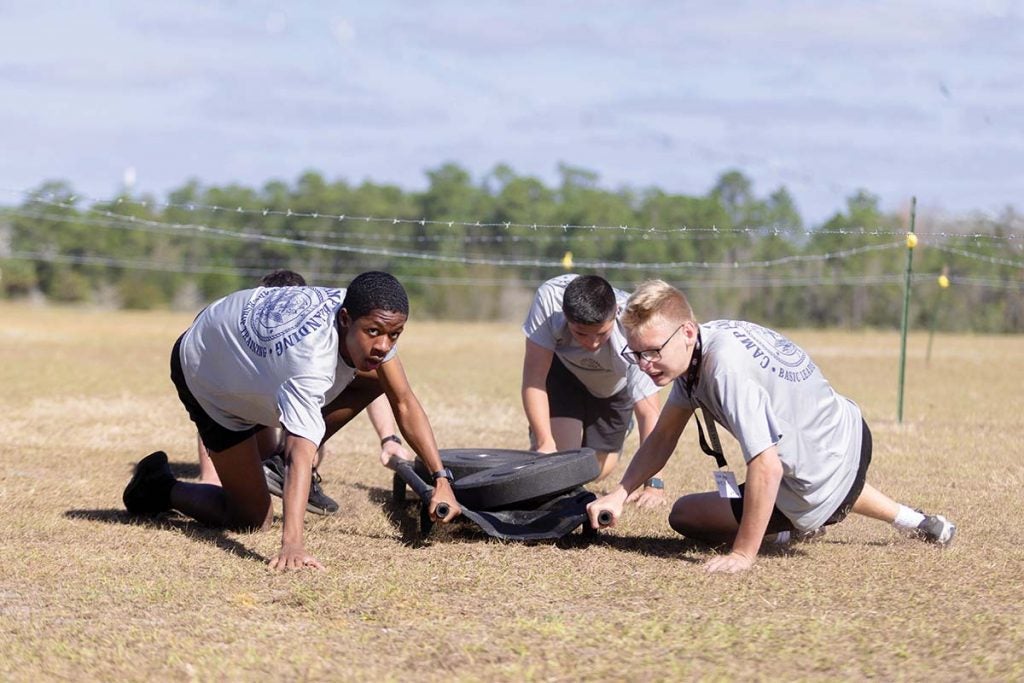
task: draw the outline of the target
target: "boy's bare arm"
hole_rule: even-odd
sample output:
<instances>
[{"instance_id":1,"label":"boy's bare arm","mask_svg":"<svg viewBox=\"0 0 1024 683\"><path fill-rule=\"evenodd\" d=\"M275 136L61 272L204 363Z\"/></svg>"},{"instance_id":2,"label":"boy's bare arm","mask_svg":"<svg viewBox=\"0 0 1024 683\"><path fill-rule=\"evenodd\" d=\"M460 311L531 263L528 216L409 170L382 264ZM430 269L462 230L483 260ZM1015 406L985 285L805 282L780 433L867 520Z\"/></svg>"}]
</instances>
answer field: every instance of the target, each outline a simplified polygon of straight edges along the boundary
<instances>
[{"instance_id":1,"label":"boy's bare arm","mask_svg":"<svg viewBox=\"0 0 1024 683\"><path fill-rule=\"evenodd\" d=\"M324 569L317 559L305 552L303 537L304 516L311 483L313 463L316 457L316 444L302 437L288 434L285 443L285 460L286 464L284 488L282 499L284 515L281 551L270 561L271 569L295 569L307 566Z\"/></svg>"}]
</instances>

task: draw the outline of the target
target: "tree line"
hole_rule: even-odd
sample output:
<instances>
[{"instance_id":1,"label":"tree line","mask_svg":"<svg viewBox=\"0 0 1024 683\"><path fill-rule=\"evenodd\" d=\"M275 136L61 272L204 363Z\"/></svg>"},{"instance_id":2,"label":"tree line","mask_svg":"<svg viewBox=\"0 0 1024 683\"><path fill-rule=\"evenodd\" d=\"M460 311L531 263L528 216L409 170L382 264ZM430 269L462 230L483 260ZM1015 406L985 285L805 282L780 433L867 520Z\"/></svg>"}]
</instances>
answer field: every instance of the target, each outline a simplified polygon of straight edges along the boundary
<instances>
[{"instance_id":1,"label":"tree line","mask_svg":"<svg viewBox=\"0 0 1024 683\"><path fill-rule=\"evenodd\" d=\"M700 319L738 317L780 327L899 327L908 249L902 246L908 218L880 210L878 197L863 189L846 198L846 207L819 225L806 226L789 191L782 186L761 197L741 170L726 170L703 196L672 194L657 188L602 188L595 172L562 164L554 186L500 164L478 180L452 162L427 171L427 189L414 191L368 181L355 185L307 171L292 184L273 180L261 188L205 186L193 179L163 199L126 193L109 201L84 203L67 182L44 182L19 205L0 209L0 292L7 298L35 297L61 303L87 303L137 309L164 307L195 308L232 290L253 286L262 271L288 267L305 275L310 283L341 286L356 273L373 268L390 271L405 282L417 315L451 319L519 319L539 282L565 271L598 273L627 291L644 279L659 277L685 289ZM1018 216L1009 208L999 219L976 217L919 226L921 240L914 252L910 323L916 327L1010 333L1024 331L1024 256ZM398 220L357 221L351 216ZM951 286L939 286L940 274Z\"/></svg>"}]
</instances>

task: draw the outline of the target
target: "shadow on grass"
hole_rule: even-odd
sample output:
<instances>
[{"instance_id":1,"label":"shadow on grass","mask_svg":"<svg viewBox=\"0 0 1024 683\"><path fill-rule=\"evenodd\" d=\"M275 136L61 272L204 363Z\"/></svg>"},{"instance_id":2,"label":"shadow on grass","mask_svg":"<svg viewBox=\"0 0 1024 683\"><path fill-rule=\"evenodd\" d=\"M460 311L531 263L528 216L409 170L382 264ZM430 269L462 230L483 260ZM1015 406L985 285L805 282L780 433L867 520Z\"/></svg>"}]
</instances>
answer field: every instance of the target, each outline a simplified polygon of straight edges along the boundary
<instances>
[{"instance_id":1,"label":"shadow on grass","mask_svg":"<svg viewBox=\"0 0 1024 683\"><path fill-rule=\"evenodd\" d=\"M713 544L685 537L617 536L601 532L592 543L628 552L633 552L647 556L671 558L697 564L701 564L715 555L729 553L732 545L727 543ZM808 554L798 545L771 545L765 544L759 549L758 557L800 557Z\"/></svg>"},{"instance_id":2,"label":"shadow on grass","mask_svg":"<svg viewBox=\"0 0 1024 683\"><path fill-rule=\"evenodd\" d=\"M654 536L623 536L613 535L606 532L599 532L590 543L625 552L631 552L649 557L670 558L697 564L701 559L684 556L688 553L706 551L710 548L705 544L682 537L677 538Z\"/></svg>"},{"instance_id":3,"label":"shadow on grass","mask_svg":"<svg viewBox=\"0 0 1024 683\"><path fill-rule=\"evenodd\" d=\"M412 492L408 494L407 500L398 502L394 500L392 492L383 488L371 486L357 482L348 485L353 489L365 492L369 501L381 508L390 523L399 534L401 543L411 548L416 548L428 546L430 541L429 533L424 533L421 526L421 502Z\"/></svg>"},{"instance_id":4,"label":"shadow on grass","mask_svg":"<svg viewBox=\"0 0 1024 683\"><path fill-rule=\"evenodd\" d=\"M127 511L120 509L104 509L76 510L65 510L64 517L71 519L135 526L140 525L148 526L159 530L173 530L191 539L211 544L239 558L259 561L265 564L269 559L253 551L237 541L226 536L224 530L204 526L191 520L173 515L161 515L153 517L142 517L130 515Z\"/></svg>"}]
</instances>

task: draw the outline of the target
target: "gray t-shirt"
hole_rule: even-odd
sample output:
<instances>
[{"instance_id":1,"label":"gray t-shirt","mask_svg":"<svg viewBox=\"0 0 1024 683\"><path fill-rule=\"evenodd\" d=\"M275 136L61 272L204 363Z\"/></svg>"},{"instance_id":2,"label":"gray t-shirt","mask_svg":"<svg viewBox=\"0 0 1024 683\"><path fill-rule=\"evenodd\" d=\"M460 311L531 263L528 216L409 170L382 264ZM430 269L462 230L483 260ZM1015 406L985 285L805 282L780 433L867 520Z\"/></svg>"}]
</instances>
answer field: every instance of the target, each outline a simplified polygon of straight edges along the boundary
<instances>
[{"instance_id":1,"label":"gray t-shirt","mask_svg":"<svg viewBox=\"0 0 1024 683\"><path fill-rule=\"evenodd\" d=\"M624 332L618 319L607 342L594 352L582 348L573 337L562 309L565 287L579 275L569 274L550 279L539 288L522 328L527 338L542 347L552 351L595 398L608 398L627 387L634 403L658 392L658 388L651 379L636 366L628 363L620 354L627 345ZM628 293L614 289L620 313L628 297Z\"/></svg>"},{"instance_id":2,"label":"gray t-shirt","mask_svg":"<svg viewBox=\"0 0 1024 683\"><path fill-rule=\"evenodd\" d=\"M180 348L180 359L188 387L204 410L219 424L229 430L241 431L256 425L282 427L319 445L326 431L321 409L351 383L356 373L340 356L336 315L344 299L345 289L313 287L262 287L236 292L214 302L202 311L184 335ZM396 345L384 360L390 360L397 352Z\"/></svg>"},{"instance_id":3,"label":"gray t-shirt","mask_svg":"<svg viewBox=\"0 0 1024 683\"><path fill-rule=\"evenodd\" d=\"M835 512L851 488L859 465L862 435L862 415L857 405L834 390L811 359L800 347L778 333L747 321L719 320L700 325L703 353L698 383L691 401L682 377L675 380L668 401L691 409L706 408L716 420L738 440L746 463L771 446L776 444L784 471L776 505L801 531L817 528Z\"/></svg>"}]
</instances>

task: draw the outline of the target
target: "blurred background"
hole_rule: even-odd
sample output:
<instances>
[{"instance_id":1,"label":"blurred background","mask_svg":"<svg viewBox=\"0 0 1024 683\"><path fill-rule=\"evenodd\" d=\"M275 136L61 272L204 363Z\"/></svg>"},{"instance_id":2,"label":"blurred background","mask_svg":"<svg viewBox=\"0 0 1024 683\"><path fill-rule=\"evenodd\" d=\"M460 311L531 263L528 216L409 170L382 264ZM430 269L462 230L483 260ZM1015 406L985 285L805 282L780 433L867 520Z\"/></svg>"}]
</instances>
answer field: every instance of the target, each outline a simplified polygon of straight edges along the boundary
<instances>
[{"instance_id":1,"label":"blurred background","mask_svg":"<svg viewBox=\"0 0 1024 683\"><path fill-rule=\"evenodd\" d=\"M657 276L687 289L701 319L736 316L778 326L898 327L907 271L906 233L913 227L920 239L913 253L911 325L936 329L1011 332L1024 330L1024 224L1018 211L1024 174L1024 15L1014 2L778 3L520 3L494 7L453 3L111 2L100 5L64 2L0 5L0 297L37 302L71 302L101 307L193 309L278 267L292 267L316 284L341 285L366 268L386 269L403 278L419 315L455 319L518 319L538 282L563 272L597 272L624 289Z\"/></svg>"}]
</instances>

